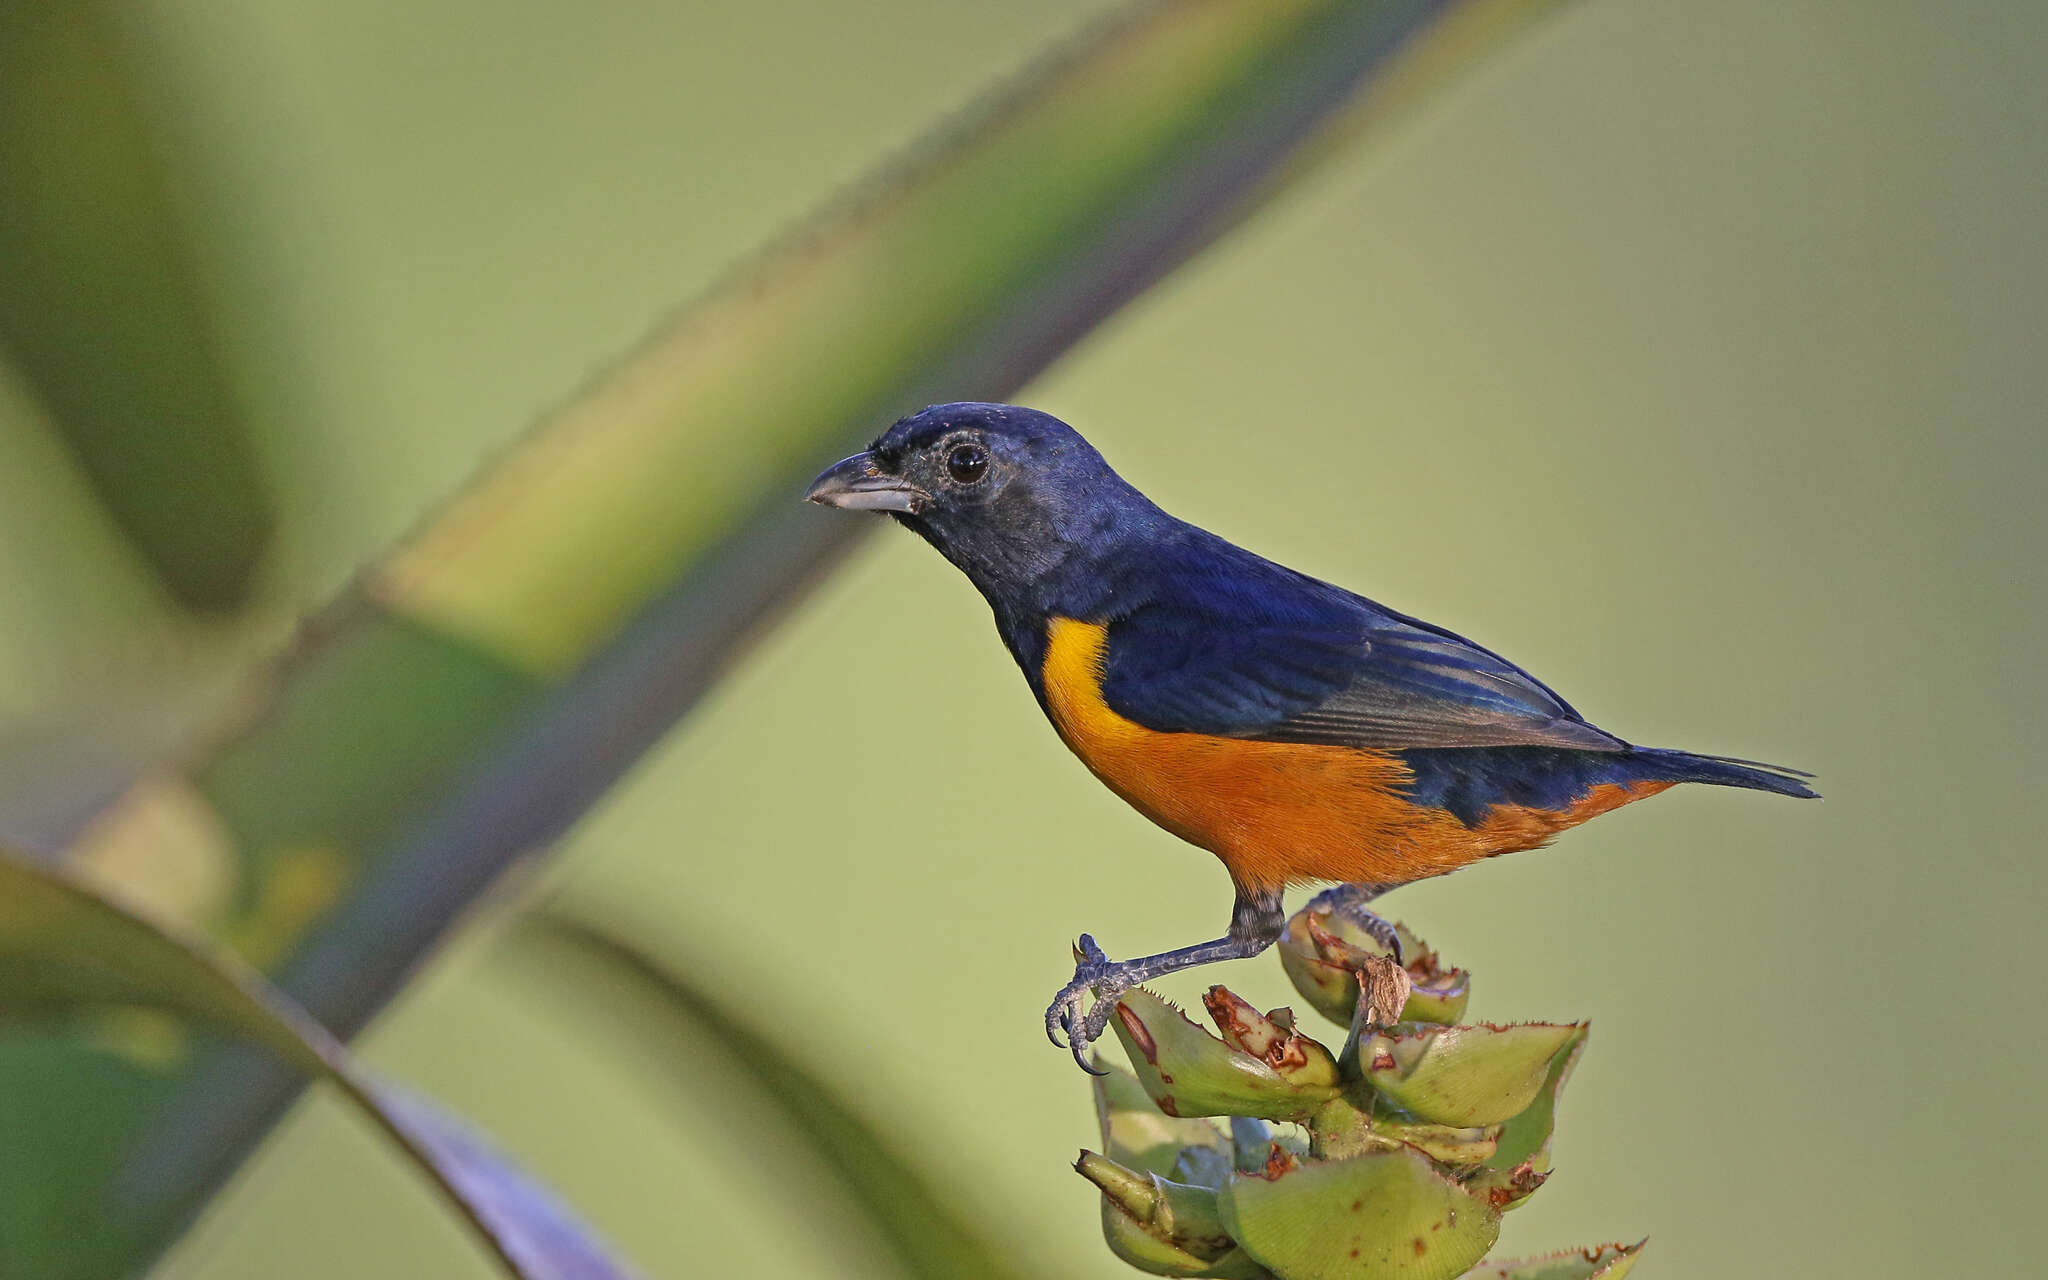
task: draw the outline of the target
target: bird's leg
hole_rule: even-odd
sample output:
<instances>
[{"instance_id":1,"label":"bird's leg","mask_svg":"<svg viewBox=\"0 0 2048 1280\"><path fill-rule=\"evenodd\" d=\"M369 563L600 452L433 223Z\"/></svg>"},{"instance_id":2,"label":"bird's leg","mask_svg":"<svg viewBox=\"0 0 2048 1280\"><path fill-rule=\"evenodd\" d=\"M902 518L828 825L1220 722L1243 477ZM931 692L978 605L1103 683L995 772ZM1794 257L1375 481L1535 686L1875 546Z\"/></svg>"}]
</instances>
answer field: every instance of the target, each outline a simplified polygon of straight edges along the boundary
<instances>
[{"instance_id":1,"label":"bird's leg","mask_svg":"<svg viewBox=\"0 0 2048 1280\"><path fill-rule=\"evenodd\" d=\"M1215 962L1257 956L1278 939L1283 925L1280 890L1251 890L1239 887L1228 934L1216 940L1146 957L1112 962L1088 934L1082 934L1076 946L1080 954L1073 979L1059 992L1046 1012L1046 1032L1054 1044L1060 1044L1063 1033L1076 1061L1088 1071L1087 1050L1102 1033L1122 991L1165 974ZM1084 1017L1081 1003L1091 990L1096 1001Z\"/></svg>"},{"instance_id":2,"label":"bird's leg","mask_svg":"<svg viewBox=\"0 0 2048 1280\"><path fill-rule=\"evenodd\" d=\"M1308 910L1330 912L1354 923L1387 948L1397 963L1406 964L1398 934L1391 924L1368 909L1369 904L1394 886L1386 885L1348 883L1335 886L1316 895L1308 905Z\"/></svg>"}]
</instances>

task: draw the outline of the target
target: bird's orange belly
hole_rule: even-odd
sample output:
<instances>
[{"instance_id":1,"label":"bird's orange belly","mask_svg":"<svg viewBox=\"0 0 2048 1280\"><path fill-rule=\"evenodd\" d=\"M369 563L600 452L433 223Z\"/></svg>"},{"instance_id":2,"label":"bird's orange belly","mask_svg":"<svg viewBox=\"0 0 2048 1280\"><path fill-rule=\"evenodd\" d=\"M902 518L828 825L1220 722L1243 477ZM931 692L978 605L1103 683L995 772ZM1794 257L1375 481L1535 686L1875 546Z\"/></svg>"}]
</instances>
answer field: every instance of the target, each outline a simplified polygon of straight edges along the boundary
<instances>
[{"instance_id":1,"label":"bird's orange belly","mask_svg":"<svg viewBox=\"0 0 2048 1280\"><path fill-rule=\"evenodd\" d=\"M1218 856L1239 886L1263 890L1312 880L1396 885L1448 872L1495 854L1536 847L1563 829L1665 787L1666 783L1597 786L1560 811L1499 805L1473 827L1443 809L1414 804L1406 795L1413 775L1395 755L1334 745L1277 743L1150 730L1115 713L1100 693L1106 627L1067 619L1050 622L1042 680L1051 717L1064 742L1105 784L1156 824Z\"/></svg>"}]
</instances>

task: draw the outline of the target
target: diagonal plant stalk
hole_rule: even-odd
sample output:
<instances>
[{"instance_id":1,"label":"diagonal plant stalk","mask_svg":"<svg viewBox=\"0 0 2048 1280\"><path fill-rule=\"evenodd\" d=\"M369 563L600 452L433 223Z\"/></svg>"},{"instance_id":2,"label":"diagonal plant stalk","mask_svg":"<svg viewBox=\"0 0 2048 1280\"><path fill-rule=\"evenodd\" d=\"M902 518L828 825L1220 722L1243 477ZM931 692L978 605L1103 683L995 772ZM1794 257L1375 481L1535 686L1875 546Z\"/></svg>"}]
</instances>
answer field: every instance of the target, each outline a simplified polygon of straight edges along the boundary
<instances>
[{"instance_id":1,"label":"diagonal plant stalk","mask_svg":"<svg viewBox=\"0 0 2048 1280\"><path fill-rule=\"evenodd\" d=\"M153 876L168 907L224 935L328 1027L351 1034L390 997L443 931L516 857L549 844L712 683L745 643L847 547L854 526L796 508L792 493L812 468L898 413L933 399L1006 396L1097 322L1242 217L1302 166L1305 141L1356 103L1370 122L1451 78L1554 0L1194 0L1143 6L1098 29L726 282L550 418L329 609L216 739L119 799L67 852L73 867L113 883ZM51 1262L49 1274L101 1275L135 1266L188 1220L297 1090L293 1077L243 1056L145 1070L66 1041L0 1046L0 1191L47 1174L37 1153L70 1149L61 1197L113 1206L102 1252L79 1261L47 1220L14 1213L0 1194L0 1251ZM184 876L164 878L168 831ZM4 1114L8 1099L38 1099L33 1115ZM71 1085L83 1069L101 1083L85 1099Z\"/></svg>"}]
</instances>

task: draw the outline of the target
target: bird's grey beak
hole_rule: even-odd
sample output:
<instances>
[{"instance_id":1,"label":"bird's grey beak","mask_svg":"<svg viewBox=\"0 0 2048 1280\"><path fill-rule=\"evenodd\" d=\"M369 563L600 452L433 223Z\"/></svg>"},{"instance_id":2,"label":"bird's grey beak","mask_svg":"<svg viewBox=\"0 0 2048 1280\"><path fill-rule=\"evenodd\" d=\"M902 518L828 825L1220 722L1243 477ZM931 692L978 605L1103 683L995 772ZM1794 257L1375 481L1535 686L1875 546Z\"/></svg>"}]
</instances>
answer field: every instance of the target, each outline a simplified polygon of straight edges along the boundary
<instances>
[{"instance_id":1,"label":"bird's grey beak","mask_svg":"<svg viewBox=\"0 0 2048 1280\"><path fill-rule=\"evenodd\" d=\"M805 501L845 509L901 512L915 515L930 503L930 493L906 480L879 471L871 454L863 452L849 457L830 467L815 480L805 495Z\"/></svg>"}]
</instances>

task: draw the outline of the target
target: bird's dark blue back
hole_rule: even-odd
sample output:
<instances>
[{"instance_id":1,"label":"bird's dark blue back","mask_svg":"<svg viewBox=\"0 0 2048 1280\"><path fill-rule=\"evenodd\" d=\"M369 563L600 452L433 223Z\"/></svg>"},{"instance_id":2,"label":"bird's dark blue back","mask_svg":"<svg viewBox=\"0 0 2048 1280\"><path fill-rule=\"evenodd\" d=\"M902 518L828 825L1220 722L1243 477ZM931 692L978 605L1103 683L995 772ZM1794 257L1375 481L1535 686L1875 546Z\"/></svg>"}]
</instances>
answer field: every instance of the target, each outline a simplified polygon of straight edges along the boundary
<instances>
[{"instance_id":1,"label":"bird's dark blue back","mask_svg":"<svg viewBox=\"0 0 2048 1280\"><path fill-rule=\"evenodd\" d=\"M1099 692L1113 713L1150 731L1397 753L1487 751L1488 755L1416 754L1418 794L1443 794L1470 809L1469 773L1501 781L1481 793L1525 790L1528 779L1555 774L1566 793L1592 778L1672 777L1678 753L1640 751L1589 723L1546 684L1494 652L1455 634L1278 564L1168 514L1118 475L1092 446L1054 417L1014 406L958 404L933 407L898 423L874 443L872 454L889 467L967 439L991 455L989 481L949 497L943 475L927 509L898 515L964 571L990 603L1001 634L1044 708L1048 627L1057 618L1104 626ZM1700 778L1784 790L1785 779L1771 775ZM1582 761L1556 753L1588 753L1605 760Z\"/></svg>"}]
</instances>

